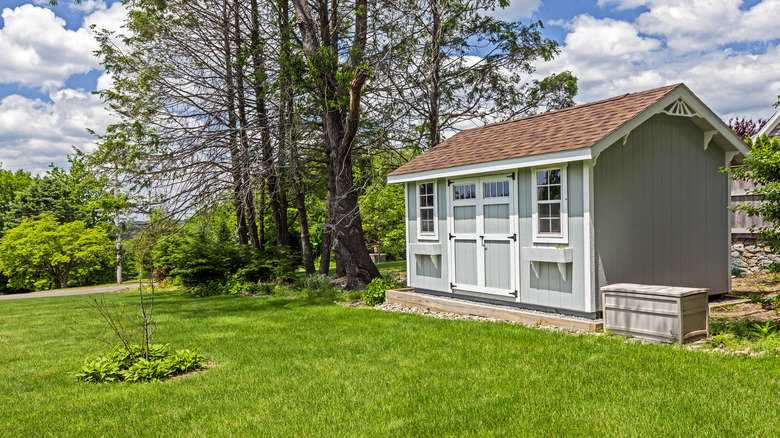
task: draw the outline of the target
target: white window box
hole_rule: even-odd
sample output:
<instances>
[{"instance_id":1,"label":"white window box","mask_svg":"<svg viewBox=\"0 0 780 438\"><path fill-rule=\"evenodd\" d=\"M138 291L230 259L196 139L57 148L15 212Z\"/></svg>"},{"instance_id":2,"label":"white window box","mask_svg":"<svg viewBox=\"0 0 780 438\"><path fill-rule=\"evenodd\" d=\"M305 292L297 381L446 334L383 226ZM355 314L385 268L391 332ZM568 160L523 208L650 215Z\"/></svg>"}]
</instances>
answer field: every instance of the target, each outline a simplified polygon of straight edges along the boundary
<instances>
[{"instance_id":1,"label":"white window box","mask_svg":"<svg viewBox=\"0 0 780 438\"><path fill-rule=\"evenodd\" d=\"M563 280L567 282L567 264L573 262L573 252L572 248L538 247L523 247L521 250L521 258L531 262L531 266L538 280L540 276L540 263L544 262L549 263L556 263Z\"/></svg>"},{"instance_id":2,"label":"white window box","mask_svg":"<svg viewBox=\"0 0 780 438\"><path fill-rule=\"evenodd\" d=\"M442 244L438 243L409 243L409 253L414 254L417 265L422 265L422 258L426 256L430 257L432 264L438 269L442 251Z\"/></svg>"}]
</instances>

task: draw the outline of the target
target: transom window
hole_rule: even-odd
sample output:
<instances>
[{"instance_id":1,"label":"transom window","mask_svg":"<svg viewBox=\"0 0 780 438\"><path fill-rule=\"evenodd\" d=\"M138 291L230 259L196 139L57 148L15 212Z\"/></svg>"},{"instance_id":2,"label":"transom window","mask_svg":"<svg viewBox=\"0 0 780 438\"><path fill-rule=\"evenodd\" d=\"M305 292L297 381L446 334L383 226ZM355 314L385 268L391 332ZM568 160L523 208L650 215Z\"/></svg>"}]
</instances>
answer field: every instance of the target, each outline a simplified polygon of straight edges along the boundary
<instances>
[{"instance_id":1,"label":"transom window","mask_svg":"<svg viewBox=\"0 0 780 438\"><path fill-rule=\"evenodd\" d=\"M454 192L453 196L455 200L472 199L476 199L476 184L467 184L465 185L456 185L454 188Z\"/></svg>"},{"instance_id":2,"label":"transom window","mask_svg":"<svg viewBox=\"0 0 780 438\"><path fill-rule=\"evenodd\" d=\"M492 182L484 183L484 198L509 197L509 181L503 181L499 182Z\"/></svg>"},{"instance_id":3,"label":"transom window","mask_svg":"<svg viewBox=\"0 0 780 438\"><path fill-rule=\"evenodd\" d=\"M537 181L538 224L538 230L540 234L545 233L550 233L561 234L561 196L562 186L561 169L548 169L536 171Z\"/></svg>"},{"instance_id":4,"label":"transom window","mask_svg":"<svg viewBox=\"0 0 780 438\"><path fill-rule=\"evenodd\" d=\"M427 182L419 185L419 200L420 234L433 235L435 234L435 196L434 191L435 187L433 182Z\"/></svg>"}]
</instances>

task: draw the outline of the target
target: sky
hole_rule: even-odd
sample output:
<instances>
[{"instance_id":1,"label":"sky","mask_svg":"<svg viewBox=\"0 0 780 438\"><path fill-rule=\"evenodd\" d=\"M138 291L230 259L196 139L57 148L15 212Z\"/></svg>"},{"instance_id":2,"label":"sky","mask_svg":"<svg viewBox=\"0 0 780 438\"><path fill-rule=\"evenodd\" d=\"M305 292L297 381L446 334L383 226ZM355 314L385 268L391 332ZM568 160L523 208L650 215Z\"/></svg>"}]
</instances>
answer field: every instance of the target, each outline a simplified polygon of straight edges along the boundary
<instances>
[{"instance_id":1,"label":"sky","mask_svg":"<svg viewBox=\"0 0 780 438\"><path fill-rule=\"evenodd\" d=\"M503 18L527 22L541 20L545 26L544 35L559 42L561 51L553 61L537 64L537 72L541 75L568 70L580 79L577 103L585 103L618 95L683 82L724 120L734 117L769 118L780 93L780 27L775 23L780 15L780 0L511 0L511 6L494 14ZM63 167L74 147L89 152L95 139L86 129L100 133L114 120L94 92L110 82L92 53L97 47L90 25L118 31L126 14L122 5L115 0L83 0L79 5L71 0L61 0L57 7L48 6L48 0L0 0L0 162L5 170L23 169L35 174L45 172L50 162Z\"/></svg>"}]
</instances>

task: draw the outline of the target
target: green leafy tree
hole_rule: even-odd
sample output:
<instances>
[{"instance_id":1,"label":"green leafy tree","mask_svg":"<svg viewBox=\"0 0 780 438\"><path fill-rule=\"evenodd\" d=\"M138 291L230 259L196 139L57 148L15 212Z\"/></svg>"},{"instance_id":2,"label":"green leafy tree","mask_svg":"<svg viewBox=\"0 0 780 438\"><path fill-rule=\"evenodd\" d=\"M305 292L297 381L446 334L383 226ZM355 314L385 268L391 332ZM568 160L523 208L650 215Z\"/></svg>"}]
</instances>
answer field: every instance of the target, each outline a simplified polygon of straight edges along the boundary
<instances>
[{"instance_id":1,"label":"green leafy tree","mask_svg":"<svg viewBox=\"0 0 780 438\"><path fill-rule=\"evenodd\" d=\"M404 184L395 184L389 185L381 184L372 189L362 196L361 200L363 220L363 229L368 245L377 248L382 252L387 254L391 259L403 258L405 253L405 223Z\"/></svg>"},{"instance_id":2,"label":"green leafy tree","mask_svg":"<svg viewBox=\"0 0 780 438\"><path fill-rule=\"evenodd\" d=\"M82 280L91 274L101 270L110 259L110 243L104 231L98 227L89 229L83 221L76 221L60 224L55 217L46 215L35 221L24 221L18 226L8 231L0 245L0 270L11 278L11 282L17 285L31 285L38 289L45 288L52 284L55 289L67 287L71 280Z\"/></svg>"},{"instance_id":3,"label":"green leafy tree","mask_svg":"<svg viewBox=\"0 0 780 438\"><path fill-rule=\"evenodd\" d=\"M754 188L747 188L747 195L760 195L763 202L752 204L741 204L736 209L745 212L747 216L759 216L771 225L764 227L752 227L751 231L757 231L762 239L776 252L780 252L780 141L777 137L771 138L764 135L754 140L750 138L744 140L752 149L744 161L744 166L732 169L731 174L733 179L753 182ZM780 266L774 266L774 270L778 270Z\"/></svg>"},{"instance_id":4,"label":"green leafy tree","mask_svg":"<svg viewBox=\"0 0 780 438\"><path fill-rule=\"evenodd\" d=\"M16 194L24 190L31 185L34 181L29 172L26 172L20 169L15 172L0 169L0 232L5 228L5 217L8 213L14 201Z\"/></svg>"}]
</instances>

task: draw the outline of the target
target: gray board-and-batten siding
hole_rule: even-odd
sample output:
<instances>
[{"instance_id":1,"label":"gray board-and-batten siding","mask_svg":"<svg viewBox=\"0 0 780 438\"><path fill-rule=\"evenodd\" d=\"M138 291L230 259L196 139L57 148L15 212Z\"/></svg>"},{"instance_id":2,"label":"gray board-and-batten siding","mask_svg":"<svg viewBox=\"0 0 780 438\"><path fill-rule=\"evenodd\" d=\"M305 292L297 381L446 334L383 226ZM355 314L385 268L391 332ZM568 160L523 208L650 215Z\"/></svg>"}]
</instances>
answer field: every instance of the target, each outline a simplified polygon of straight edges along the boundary
<instances>
[{"instance_id":1,"label":"gray board-and-batten siding","mask_svg":"<svg viewBox=\"0 0 780 438\"><path fill-rule=\"evenodd\" d=\"M729 213L726 207L729 203L728 176L719 169L725 165L725 152L713 143L704 151L703 132L690 119L659 114L654 116L631 132L626 143L618 142L601 153L594 168L594 217L596 258L598 265L598 287L618 283L633 283L708 288L711 295L730 292Z\"/></svg>"}]
</instances>

